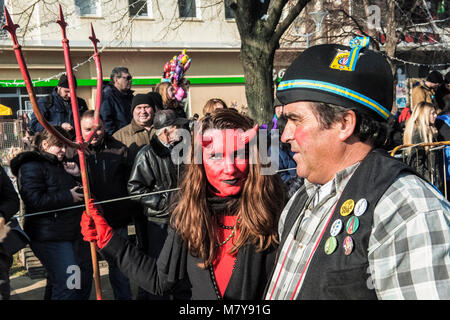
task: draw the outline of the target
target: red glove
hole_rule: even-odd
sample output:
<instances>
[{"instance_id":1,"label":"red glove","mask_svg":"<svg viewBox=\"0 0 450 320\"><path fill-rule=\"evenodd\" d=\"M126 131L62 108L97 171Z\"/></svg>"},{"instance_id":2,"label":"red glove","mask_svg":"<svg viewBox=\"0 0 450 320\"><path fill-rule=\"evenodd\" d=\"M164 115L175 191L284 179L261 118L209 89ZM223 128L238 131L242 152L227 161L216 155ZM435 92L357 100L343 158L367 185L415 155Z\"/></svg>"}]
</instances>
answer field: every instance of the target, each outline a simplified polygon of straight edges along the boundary
<instances>
[{"instance_id":1,"label":"red glove","mask_svg":"<svg viewBox=\"0 0 450 320\"><path fill-rule=\"evenodd\" d=\"M108 225L106 221L100 212L101 208L94 205L94 200L90 198L88 207L91 217L89 217L86 211L84 211L81 220L81 232L83 235L83 239L88 242L97 241L97 245L100 250L108 243L111 238L113 234L112 228Z\"/></svg>"}]
</instances>

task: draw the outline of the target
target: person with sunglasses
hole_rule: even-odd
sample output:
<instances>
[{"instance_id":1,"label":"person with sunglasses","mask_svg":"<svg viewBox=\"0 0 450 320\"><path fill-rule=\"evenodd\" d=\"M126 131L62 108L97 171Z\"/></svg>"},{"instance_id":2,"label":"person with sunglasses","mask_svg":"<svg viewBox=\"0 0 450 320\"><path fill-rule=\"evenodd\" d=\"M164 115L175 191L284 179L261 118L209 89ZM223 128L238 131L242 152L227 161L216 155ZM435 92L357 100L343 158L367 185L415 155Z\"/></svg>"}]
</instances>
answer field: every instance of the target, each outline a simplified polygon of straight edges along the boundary
<instances>
[{"instance_id":1,"label":"person with sunglasses","mask_svg":"<svg viewBox=\"0 0 450 320\"><path fill-rule=\"evenodd\" d=\"M102 99L100 112L104 121L105 131L110 135L129 124L132 119L132 113L131 106L133 98L133 90L131 90L132 81L132 77L127 67L118 66L113 69L110 76L110 83L104 86L102 93Z\"/></svg>"}]
</instances>

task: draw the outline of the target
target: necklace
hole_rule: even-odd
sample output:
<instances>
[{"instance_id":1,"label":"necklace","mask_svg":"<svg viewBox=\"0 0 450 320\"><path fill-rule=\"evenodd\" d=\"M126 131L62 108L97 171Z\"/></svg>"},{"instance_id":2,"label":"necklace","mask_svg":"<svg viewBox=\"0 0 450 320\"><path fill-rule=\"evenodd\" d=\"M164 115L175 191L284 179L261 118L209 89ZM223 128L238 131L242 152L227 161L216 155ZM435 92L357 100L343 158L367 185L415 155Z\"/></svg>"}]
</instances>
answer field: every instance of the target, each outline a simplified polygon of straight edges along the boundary
<instances>
[{"instance_id":1,"label":"necklace","mask_svg":"<svg viewBox=\"0 0 450 320\"><path fill-rule=\"evenodd\" d=\"M235 224L234 226L226 226L222 224L218 221L217 222L218 226L224 229L232 230L232 231L228 237L223 241L216 245L219 247L224 245L236 234L236 230L239 223L240 223L240 219L238 219Z\"/></svg>"}]
</instances>

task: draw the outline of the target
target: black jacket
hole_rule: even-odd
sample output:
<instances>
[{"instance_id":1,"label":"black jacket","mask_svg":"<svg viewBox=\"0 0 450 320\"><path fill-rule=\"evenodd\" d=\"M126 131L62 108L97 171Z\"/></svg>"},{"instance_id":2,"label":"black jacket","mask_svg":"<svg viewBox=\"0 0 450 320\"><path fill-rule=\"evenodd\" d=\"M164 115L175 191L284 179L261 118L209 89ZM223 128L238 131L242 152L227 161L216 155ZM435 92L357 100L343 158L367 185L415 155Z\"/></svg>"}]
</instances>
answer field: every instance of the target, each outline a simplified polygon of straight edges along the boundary
<instances>
[{"instance_id":1,"label":"black jacket","mask_svg":"<svg viewBox=\"0 0 450 320\"><path fill-rule=\"evenodd\" d=\"M215 300L217 297L209 270L200 268L198 264L201 260L190 255L185 244L173 229L169 227L169 233L163 248L157 260L146 255L119 236L114 235L108 243L102 250L102 254L115 262L123 273L145 290L153 294L184 293L186 283L190 290L190 300ZM271 248L258 253L253 245L245 245L238 251L235 265L223 298L238 300L251 300L262 299L264 288L274 265L276 249Z\"/></svg>"},{"instance_id":2,"label":"black jacket","mask_svg":"<svg viewBox=\"0 0 450 320\"><path fill-rule=\"evenodd\" d=\"M76 205L73 200L70 190L78 184L72 176L65 171L62 162L58 161L55 155L44 153L33 152L23 152L11 160L11 168L12 172L17 178L17 182L20 195L24 203L25 214L24 229L31 240L44 241L72 241L81 237L80 226L80 220L83 209L74 209L34 216L30 217L26 217L26 213L31 213L67 207Z\"/></svg>"},{"instance_id":3,"label":"black jacket","mask_svg":"<svg viewBox=\"0 0 450 320\"><path fill-rule=\"evenodd\" d=\"M111 135L118 130L123 127L127 125L131 122L132 118L132 112L131 107L133 96L134 91L130 90L124 94L112 85L108 84L103 88L102 93L102 99L100 112L105 125L105 131Z\"/></svg>"},{"instance_id":4,"label":"black jacket","mask_svg":"<svg viewBox=\"0 0 450 320\"><path fill-rule=\"evenodd\" d=\"M171 150L163 145L157 136L153 135L149 144L142 148L137 155L128 182L128 191L130 195L136 195L163 190L171 189L177 187L179 171L179 167L174 165L171 158ZM169 216L168 208L169 206L170 193L161 193L153 195L133 198L133 200L141 204L143 208L143 212L149 221L158 222L168 222Z\"/></svg>"},{"instance_id":5,"label":"black jacket","mask_svg":"<svg viewBox=\"0 0 450 320\"><path fill-rule=\"evenodd\" d=\"M94 198L99 201L128 196L127 189L127 183L130 171L127 159L127 154L128 150L126 146L106 133L101 144L95 147L89 147L86 152L85 156L87 167L91 192ZM107 203L101 205L106 219L109 225L114 228L125 227L129 223L136 207L129 199Z\"/></svg>"},{"instance_id":6,"label":"black jacket","mask_svg":"<svg viewBox=\"0 0 450 320\"><path fill-rule=\"evenodd\" d=\"M16 191L13 185L11 180L1 165L0 168L0 217L3 217L7 223L13 215L17 213L20 208L20 204L18 196Z\"/></svg>"},{"instance_id":7,"label":"black jacket","mask_svg":"<svg viewBox=\"0 0 450 320\"><path fill-rule=\"evenodd\" d=\"M57 92L57 88L54 88L50 96L40 98L38 101L39 110L47 121L52 125L57 126L61 126L62 123L68 123L74 126L74 121L72 109L71 102L70 100L66 102L59 96ZM43 126L39 122L33 112L30 122L30 127L31 131L35 133L43 131ZM81 114L88 109L87 105L85 100L81 98L77 98L78 104L79 114Z\"/></svg>"}]
</instances>

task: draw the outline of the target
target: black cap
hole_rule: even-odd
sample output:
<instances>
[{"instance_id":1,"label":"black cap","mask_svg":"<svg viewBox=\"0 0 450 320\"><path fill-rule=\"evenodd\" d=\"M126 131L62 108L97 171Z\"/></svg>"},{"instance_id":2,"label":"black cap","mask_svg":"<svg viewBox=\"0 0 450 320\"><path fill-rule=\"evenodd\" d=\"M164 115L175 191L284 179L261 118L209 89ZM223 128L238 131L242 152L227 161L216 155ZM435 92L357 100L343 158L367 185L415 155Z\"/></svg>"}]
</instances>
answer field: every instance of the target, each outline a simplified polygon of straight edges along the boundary
<instances>
[{"instance_id":1,"label":"black cap","mask_svg":"<svg viewBox=\"0 0 450 320\"><path fill-rule=\"evenodd\" d=\"M173 110L167 109L156 112L153 121L153 125L155 129L160 129L166 127L175 125L182 126L189 122L188 118L177 117L176 113Z\"/></svg>"},{"instance_id":2,"label":"black cap","mask_svg":"<svg viewBox=\"0 0 450 320\"><path fill-rule=\"evenodd\" d=\"M450 71L448 72L447 72L444 78L445 83L450 83Z\"/></svg>"},{"instance_id":3,"label":"black cap","mask_svg":"<svg viewBox=\"0 0 450 320\"><path fill-rule=\"evenodd\" d=\"M438 71L433 71L429 73L426 79L426 81L437 84L442 84L444 81L442 74Z\"/></svg>"},{"instance_id":4,"label":"black cap","mask_svg":"<svg viewBox=\"0 0 450 320\"><path fill-rule=\"evenodd\" d=\"M155 106L155 103L153 99L147 94L137 94L133 97L131 107L132 107L132 111L134 111L134 108L138 105L142 104L146 104L150 105L154 110Z\"/></svg>"},{"instance_id":5,"label":"black cap","mask_svg":"<svg viewBox=\"0 0 450 320\"><path fill-rule=\"evenodd\" d=\"M384 56L377 52L364 48L357 52L351 60L352 48L347 46L332 44L312 46L298 56L287 70L277 89L277 97L283 105L298 101L310 101L334 104L350 108L354 107L376 119L386 120L389 116L393 101L393 78L390 66Z\"/></svg>"},{"instance_id":6,"label":"black cap","mask_svg":"<svg viewBox=\"0 0 450 320\"><path fill-rule=\"evenodd\" d=\"M69 84L68 79L66 74L63 74L59 79L57 86L59 87L68 88L69 88ZM76 88L77 86L77 81L75 76L73 74L73 78L74 82Z\"/></svg>"}]
</instances>

